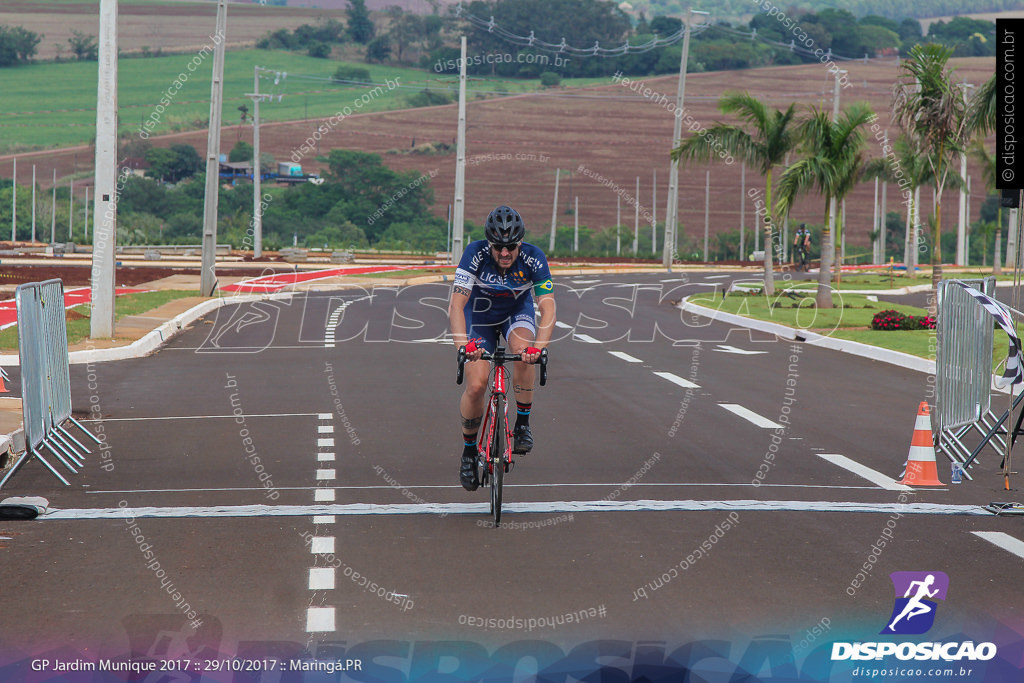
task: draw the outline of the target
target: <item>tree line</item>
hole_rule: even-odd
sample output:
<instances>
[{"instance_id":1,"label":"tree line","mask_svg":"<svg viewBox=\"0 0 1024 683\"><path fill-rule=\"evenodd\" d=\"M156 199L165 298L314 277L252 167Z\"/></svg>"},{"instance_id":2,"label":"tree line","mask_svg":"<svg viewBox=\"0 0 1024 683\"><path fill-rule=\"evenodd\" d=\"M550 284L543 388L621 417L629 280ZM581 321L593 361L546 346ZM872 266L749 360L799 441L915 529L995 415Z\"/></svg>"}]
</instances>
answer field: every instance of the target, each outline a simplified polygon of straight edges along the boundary
<instances>
[{"instance_id":1,"label":"tree line","mask_svg":"<svg viewBox=\"0 0 1024 683\"><path fill-rule=\"evenodd\" d=\"M548 72L563 77L595 77L618 71L628 75L652 75L678 71L682 44L610 58L556 56L522 44L465 21L467 15L493 20L496 27L520 35L544 27L559 27L550 35L535 35L537 39L580 47L642 46L656 37L678 35L682 25L680 18L658 15L648 19L643 11L631 16L614 3L603 0L476 0L463 4L463 12L436 10L424 17L393 6L371 18L362 0L356 0L349 9L347 26L335 20L268 33L257 45L269 49L305 50L313 56L330 56L328 45L347 42L359 45L366 62L420 67L438 73L458 73L459 36L466 35L468 52L473 56L501 54L503 59L467 59L467 73L512 78L538 78ZM905 15L896 20L890 12L868 13L859 17L849 10L827 7L804 11L787 6L784 13L768 3L775 11L761 11L744 23L721 20L723 12L716 6L709 28L692 34L689 70L696 72L815 62L810 50L797 50L791 28L795 23L816 47L847 58L906 55L914 45L935 42L952 47L954 56L994 56L995 22L962 17L934 22L924 31L919 20Z\"/></svg>"},{"instance_id":2,"label":"tree line","mask_svg":"<svg viewBox=\"0 0 1024 683\"><path fill-rule=\"evenodd\" d=\"M801 117L792 103L786 110L771 109L746 92L727 93L719 102L720 111L738 118L740 123L716 123L704 133L688 136L670 154L679 163L719 161L718 145L765 176L765 245L778 245L778 227L799 195L813 191L824 199L817 306L832 307L831 283L839 278L839 268L834 266L843 228L839 205L858 183L875 178L891 183L895 194L908 206L902 261L912 273L922 252L930 252L933 284L941 280L944 242L941 208L944 190L958 188L963 181L956 172L961 155L972 153L982 164L985 181L991 191L995 191L995 161L982 142L995 128L995 75L969 97L947 64L955 50L933 42L911 48L908 58L900 63L900 74L892 90L891 110L899 134L891 141L866 102L848 105L835 116L816 107ZM920 189L931 186L935 192L935 211L932 217L921 218ZM772 295L773 248L764 250L765 292ZM995 233L994 265L998 268L1001 222L991 228ZM879 146L883 154L872 159L867 153L869 139ZM871 239L882 240L881 230ZM790 164L785 161L791 154L796 157Z\"/></svg>"}]
</instances>

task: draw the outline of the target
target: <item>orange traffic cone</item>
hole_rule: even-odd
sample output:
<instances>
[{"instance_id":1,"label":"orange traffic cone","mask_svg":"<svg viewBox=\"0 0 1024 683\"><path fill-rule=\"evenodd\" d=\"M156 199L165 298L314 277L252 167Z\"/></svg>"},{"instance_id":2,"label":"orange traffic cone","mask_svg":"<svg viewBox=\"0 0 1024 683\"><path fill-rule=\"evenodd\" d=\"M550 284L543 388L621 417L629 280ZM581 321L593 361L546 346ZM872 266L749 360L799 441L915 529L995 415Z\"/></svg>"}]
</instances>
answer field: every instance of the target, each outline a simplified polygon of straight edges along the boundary
<instances>
[{"instance_id":1,"label":"orange traffic cone","mask_svg":"<svg viewBox=\"0 0 1024 683\"><path fill-rule=\"evenodd\" d=\"M6 388L5 381L9 381L9 377L4 369L0 367L0 393L9 393L9 390Z\"/></svg>"},{"instance_id":2,"label":"orange traffic cone","mask_svg":"<svg viewBox=\"0 0 1024 683\"><path fill-rule=\"evenodd\" d=\"M899 483L904 485L919 486L940 486L944 485L938 478L936 461L930 417L929 405L925 402L921 402L919 408L912 440L903 478Z\"/></svg>"}]
</instances>

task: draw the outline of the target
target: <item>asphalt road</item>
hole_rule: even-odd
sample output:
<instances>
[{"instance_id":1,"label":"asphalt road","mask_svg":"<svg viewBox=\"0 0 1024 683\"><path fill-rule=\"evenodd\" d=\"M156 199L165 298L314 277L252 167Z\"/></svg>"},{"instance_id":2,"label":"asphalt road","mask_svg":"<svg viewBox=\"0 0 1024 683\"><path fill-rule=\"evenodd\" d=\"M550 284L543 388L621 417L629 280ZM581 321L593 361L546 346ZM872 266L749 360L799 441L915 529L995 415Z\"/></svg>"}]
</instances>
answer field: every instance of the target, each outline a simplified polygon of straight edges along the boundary
<instances>
[{"instance_id":1,"label":"asphalt road","mask_svg":"<svg viewBox=\"0 0 1024 683\"><path fill-rule=\"evenodd\" d=\"M1003 490L996 456L986 455L964 484L906 491L898 485L920 401L928 399L928 376L893 365L767 337L682 313L672 302L727 277L688 273L563 279L556 289L559 323L547 387L538 389L532 423L537 446L506 478L504 526L491 526L485 489L467 493L458 484L459 430L454 347L445 341L447 284L310 294L219 309L147 359L71 367L76 414L107 441L65 489L36 461L23 467L4 494L45 496L56 511L35 522L0 523L0 681L129 680L123 671L60 673L59 662L153 663L190 669L130 680L510 680L541 671L543 680L577 680L600 669L604 680L677 680L687 668L696 680L857 680L855 666L906 668L903 660L830 661L834 642L993 642L999 653L988 661L920 662L881 680L916 680L915 667L955 670L931 680L1019 680L1023 568L1020 519L989 516L980 505L1022 497ZM893 571L948 575L931 627L918 635L881 636L894 608ZM346 672L303 670L311 660L352 660Z\"/></svg>"}]
</instances>

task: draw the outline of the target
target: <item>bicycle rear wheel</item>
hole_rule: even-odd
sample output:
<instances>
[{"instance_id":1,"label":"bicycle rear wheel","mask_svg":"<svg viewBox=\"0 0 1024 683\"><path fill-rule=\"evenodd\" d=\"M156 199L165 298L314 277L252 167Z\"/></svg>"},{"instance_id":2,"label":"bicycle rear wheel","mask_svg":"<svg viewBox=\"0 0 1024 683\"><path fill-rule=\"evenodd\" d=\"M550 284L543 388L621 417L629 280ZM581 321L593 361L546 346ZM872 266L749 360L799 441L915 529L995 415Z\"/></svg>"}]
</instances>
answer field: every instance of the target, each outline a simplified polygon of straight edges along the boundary
<instances>
[{"instance_id":1,"label":"bicycle rear wheel","mask_svg":"<svg viewBox=\"0 0 1024 683\"><path fill-rule=\"evenodd\" d=\"M493 516L495 527L499 526L501 514L503 477L507 460L507 417L505 413L505 397L498 394L496 404L494 437L491 447L491 458L490 462L491 472L491 511Z\"/></svg>"}]
</instances>

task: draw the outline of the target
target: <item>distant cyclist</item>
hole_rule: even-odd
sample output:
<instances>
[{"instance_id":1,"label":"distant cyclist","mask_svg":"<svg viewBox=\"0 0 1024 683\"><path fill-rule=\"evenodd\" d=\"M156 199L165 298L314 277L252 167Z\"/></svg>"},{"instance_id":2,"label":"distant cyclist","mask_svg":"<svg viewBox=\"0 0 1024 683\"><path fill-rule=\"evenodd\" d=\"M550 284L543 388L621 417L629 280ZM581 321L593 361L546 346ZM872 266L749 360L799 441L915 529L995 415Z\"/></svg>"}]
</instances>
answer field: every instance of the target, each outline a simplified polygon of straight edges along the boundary
<instances>
[{"instance_id":1,"label":"distant cyclist","mask_svg":"<svg viewBox=\"0 0 1024 683\"><path fill-rule=\"evenodd\" d=\"M467 350L467 361L478 361L484 351L493 352L500 332L506 338L509 353L524 353L524 361L514 363L513 380L517 410L514 437L513 453L525 454L533 448L533 440L529 420L533 399L535 371L527 365L538 362L541 350L551 341L555 320L555 306L551 276L546 257L539 247L523 242L525 226L520 214L512 208L502 205L491 211L486 220L485 239L472 242L466 248L456 271L448 312L453 341L457 348L476 340ZM467 362L465 371L466 387L460 401L460 412L464 445L460 469L460 482L465 489L472 491L479 486L476 464L478 431L485 410L489 363ZM536 295L542 323L536 324L533 295Z\"/></svg>"},{"instance_id":2,"label":"distant cyclist","mask_svg":"<svg viewBox=\"0 0 1024 683\"><path fill-rule=\"evenodd\" d=\"M796 233L793 244L794 248L794 262L797 266L797 270L806 271L808 267L809 256L811 243L811 234L805 223L801 223Z\"/></svg>"}]
</instances>

